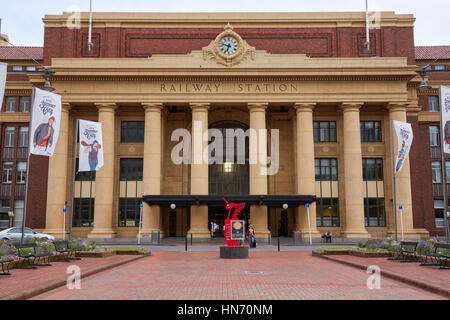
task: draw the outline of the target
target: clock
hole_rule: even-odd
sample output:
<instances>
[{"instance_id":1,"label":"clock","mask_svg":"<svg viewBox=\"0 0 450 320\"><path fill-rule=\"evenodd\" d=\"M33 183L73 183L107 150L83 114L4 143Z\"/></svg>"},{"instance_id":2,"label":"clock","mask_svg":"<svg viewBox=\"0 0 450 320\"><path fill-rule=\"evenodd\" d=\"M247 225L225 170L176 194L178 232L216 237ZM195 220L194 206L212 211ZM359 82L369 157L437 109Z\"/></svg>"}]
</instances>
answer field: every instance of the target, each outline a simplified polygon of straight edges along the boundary
<instances>
[{"instance_id":1,"label":"clock","mask_svg":"<svg viewBox=\"0 0 450 320\"><path fill-rule=\"evenodd\" d=\"M239 44L235 37L227 36L220 41L220 49L223 54L230 56L235 54L238 50Z\"/></svg>"}]
</instances>

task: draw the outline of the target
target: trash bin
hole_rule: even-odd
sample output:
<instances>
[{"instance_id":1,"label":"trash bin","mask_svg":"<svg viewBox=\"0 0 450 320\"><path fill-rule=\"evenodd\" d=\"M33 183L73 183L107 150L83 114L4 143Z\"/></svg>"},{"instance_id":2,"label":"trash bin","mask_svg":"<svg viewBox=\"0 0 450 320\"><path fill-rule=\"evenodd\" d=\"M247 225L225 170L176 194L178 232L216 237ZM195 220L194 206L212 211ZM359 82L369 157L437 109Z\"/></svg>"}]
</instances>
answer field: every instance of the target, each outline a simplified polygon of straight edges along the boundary
<instances>
[{"instance_id":1,"label":"trash bin","mask_svg":"<svg viewBox=\"0 0 450 320\"><path fill-rule=\"evenodd\" d=\"M154 231L152 232L152 236L151 240L152 244L159 244L160 242L160 232L158 231Z\"/></svg>"},{"instance_id":2,"label":"trash bin","mask_svg":"<svg viewBox=\"0 0 450 320\"><path fill-rule=\"evenodd\" d=\"M294 232L294 241L295 245L300 244L303 242L302 236L302 232Z\"/></svg>"}]
</instances>

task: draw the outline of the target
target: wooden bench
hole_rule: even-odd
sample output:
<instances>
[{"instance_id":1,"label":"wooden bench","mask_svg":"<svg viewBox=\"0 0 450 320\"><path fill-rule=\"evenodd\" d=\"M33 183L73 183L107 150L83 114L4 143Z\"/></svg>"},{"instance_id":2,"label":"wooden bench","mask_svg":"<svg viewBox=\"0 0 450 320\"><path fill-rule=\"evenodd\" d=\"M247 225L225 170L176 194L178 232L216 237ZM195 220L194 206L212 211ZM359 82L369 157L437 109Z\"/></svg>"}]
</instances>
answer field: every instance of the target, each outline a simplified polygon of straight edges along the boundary
<instances>
[{"instance_id":1,"label":"wooden bench","mask_svg":"<svg viewBox=\"0 0 450 320\"><path fill-rule=\"evenodd\" d=\"M393 257L387 259L391 260L403 262L417 262L417 260L415 259L410 259L412 254L415 258L416 256L416 252L418 244L418 242L408 241L401 241L399 250L395 251L394 250Z\"/></svg>"},{"instance_id":2,"label":"wooden bench","mask_svg":"<svg viewBox=\"0 0 450 320\"><path fill-rule=\"evenodd\" d=\"M1 271L0 275L10 275L9 268L10 264L15 260L12 259L2 259L4 260L0 260L0 262L2 269L2 273ZM5 269L5 263L6 265L6 272Z\"/></svg>"},{"instance_id":3,"label":"wooden bench","mask_svg":"<svg viewBox=\"0 0 450 320\"><path fill-rule=\"evenodd\" d=\"M76 251L69 248L69 241L61 240L57 241L53 241L53 243L55 247L55 251L58 253L63 254L67 254L66 258L58 261L65 262L69 262L73 260L81 260L81 258L77 258L75 257Z\"/></svg>"},{"instance_id":4,"label":"wooden bench","mask_svg":"<svg viewBox=\"0 0 450 320\"><path fill-rule=\"evenodd\" d=\"M435 243L434 246L434 252L424 255L425 257L424 261L419 265L424 266L439 266L441 270L442 269L450 269L450 267L447 266L447 262L450 261L450 244L442 243ZM428 259L429 260L431 261L427 263Z\"/></svg>"},{"instance_id":5,"label":"wooden bench","mask_svg":"<svg viewBox=\"0 0 450 320\"><path fill-rule=\"evenodd\" d=\"M22 262L18 268L25 269L34 269L39 266L52 266L49 262L49 258L53 254L46 252L44 248L40 247L35 244L24 244L22 245L16 245L18 252L19 257ZM32 258L32 262L29 266L24 266L25 260L31 260ZM44 264L38 264L42 257L44 261ZM45 260L46 260L47 258L47 264ZM32 249L30 253L30 249Z\"/></svg>"}]
</instances>

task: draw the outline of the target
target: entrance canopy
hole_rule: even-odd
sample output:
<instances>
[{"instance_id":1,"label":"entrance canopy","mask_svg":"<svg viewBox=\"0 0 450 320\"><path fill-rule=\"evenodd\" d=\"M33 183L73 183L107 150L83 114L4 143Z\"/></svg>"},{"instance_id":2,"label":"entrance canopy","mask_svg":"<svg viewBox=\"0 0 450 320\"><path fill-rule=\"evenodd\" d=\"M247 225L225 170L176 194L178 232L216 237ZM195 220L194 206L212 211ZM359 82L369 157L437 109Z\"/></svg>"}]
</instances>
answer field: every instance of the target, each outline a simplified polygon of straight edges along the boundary
<instances>
[{"instance_id":1,"label":"entrance canopy","mask_svg":"<svg viewBox=\"0 0 450 320\"><path fill-rule=\"evenodd\" d=\"M193 205L222 206L227 205L222 198L223 196L229 203L246 203L246 205L264 205L270 207L282 207L284 203L291 207L296 207L315 202L317 196L309 195L232 195L228 196L206 195L147 195L143 197L143 201L150 205L156 205L164 207L170 207L171 204L175 204L178 207L189 207Z\"/></svg>"}]
</instances>

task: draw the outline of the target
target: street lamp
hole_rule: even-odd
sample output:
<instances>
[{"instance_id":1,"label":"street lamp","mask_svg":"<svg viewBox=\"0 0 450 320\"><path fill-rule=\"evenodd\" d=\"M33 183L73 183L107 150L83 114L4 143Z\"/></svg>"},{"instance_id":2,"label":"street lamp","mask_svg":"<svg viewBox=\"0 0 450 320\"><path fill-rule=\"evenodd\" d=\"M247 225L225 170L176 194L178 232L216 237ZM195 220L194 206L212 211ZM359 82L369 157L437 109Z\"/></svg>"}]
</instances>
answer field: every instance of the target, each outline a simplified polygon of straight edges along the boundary
<instances>
[{"instance_id":1,"label":"street lamp","mask_svg":"<svg viewBox=\"0 0 450 320\"><path fill-rule=\"evenodd\" d=\"M287 203L286 203L282 205L282 208L285 210L287 210L289 206L288 205Z\"/></svg>"},{"instance_id":2,"label":"street lamp","mask_svg":"<svg viewBox=\"0 0 450 320\"><path fill-rule=\"evenodd\" d=\"M9 221L9 226L10 228L13 227L13 223L14 213L13 211L9 211L8 213Z\"/></svg>"},{"instance_id":3,"label":"street lamp","mask_svg":"<svg viewBox=\"0 0 450 320\"><path fill-rule=\"evenodd\" d=\"M422 80L421 83L418 88L420 90L424 90L431 89L431 86L427 83L426 78L425 80L428 70L429 72L428 68L432 66L431 65L438 61L442 59L449 53L450 53L450 50L444 53L444 54L427 65L422 67L418 70L416 71L420 76Z\"/></svg>"},{"instance_id":4,"label":"street lamp","mask_svg":"<svg viewBox=\"0 0 450 320\"><path fill-rule=\"evenodd\" d=\"M172 210L175 210L176 208L176 204L172 203L170 206L171 211Z\"/></svg>"}]
</instances>

